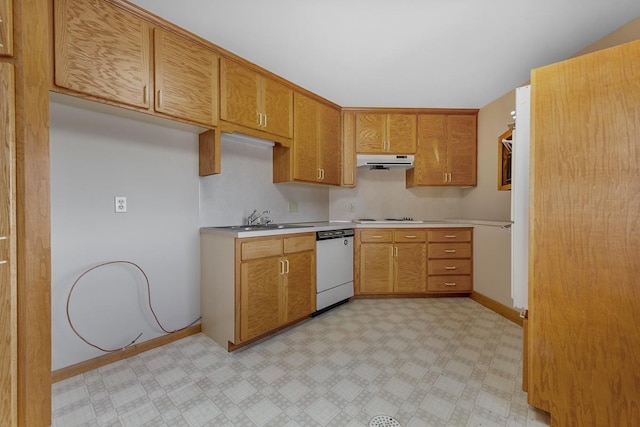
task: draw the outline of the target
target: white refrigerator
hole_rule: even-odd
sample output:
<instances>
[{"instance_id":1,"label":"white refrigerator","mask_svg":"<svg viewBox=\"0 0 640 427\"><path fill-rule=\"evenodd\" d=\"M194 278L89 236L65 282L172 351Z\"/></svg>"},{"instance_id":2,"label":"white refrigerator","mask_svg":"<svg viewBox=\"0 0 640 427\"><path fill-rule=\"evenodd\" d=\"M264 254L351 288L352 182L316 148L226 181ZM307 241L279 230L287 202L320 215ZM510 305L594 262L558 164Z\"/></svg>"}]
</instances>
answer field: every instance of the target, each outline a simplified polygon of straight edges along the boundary
<instances>
[{"instance_id":1,"label":"white refrigerator","mask_svg":"<svg viewBox=\"0 0 640 427\"><path fill-rule=\"evenodd\" d=\"M514 134L512 138L511 213L512 224L511 229L511 247L512 253L511 276L511 294L515 309L528 310L528 243L529 221L529 182L530 160L530 95L531 85L516 88L516 113Z\"/></svg>"}]
</instances>

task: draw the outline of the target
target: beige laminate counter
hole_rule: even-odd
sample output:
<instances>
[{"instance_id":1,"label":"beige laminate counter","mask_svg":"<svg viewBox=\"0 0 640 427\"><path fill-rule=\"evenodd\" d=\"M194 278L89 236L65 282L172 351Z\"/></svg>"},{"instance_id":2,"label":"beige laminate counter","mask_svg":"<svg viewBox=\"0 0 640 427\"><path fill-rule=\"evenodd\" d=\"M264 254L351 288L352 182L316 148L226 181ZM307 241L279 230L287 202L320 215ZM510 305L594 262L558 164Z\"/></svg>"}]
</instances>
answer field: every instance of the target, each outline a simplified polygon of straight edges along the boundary
<instances>
[{"instance_id":1,"label":"beige laminate counter","mask_svg":"<svg viewBox=\"0 0 640 427\"><path fill-rule=\"evenodd\" d=\"M348 228L361 229L402 228L449 228L472 227L474 224L458 222L436 221L426 221L419 223L369 223L363 224L346 221L328 221L326 222L311 222L299 223L300 227L290 227L282 229L262 229L246 231L235 229L215 227L203 227L199 230L201 234L211 234L223 237L236 238L240 238L283 235L288 234L313 232Z\"/></svg>"}]
</instances>

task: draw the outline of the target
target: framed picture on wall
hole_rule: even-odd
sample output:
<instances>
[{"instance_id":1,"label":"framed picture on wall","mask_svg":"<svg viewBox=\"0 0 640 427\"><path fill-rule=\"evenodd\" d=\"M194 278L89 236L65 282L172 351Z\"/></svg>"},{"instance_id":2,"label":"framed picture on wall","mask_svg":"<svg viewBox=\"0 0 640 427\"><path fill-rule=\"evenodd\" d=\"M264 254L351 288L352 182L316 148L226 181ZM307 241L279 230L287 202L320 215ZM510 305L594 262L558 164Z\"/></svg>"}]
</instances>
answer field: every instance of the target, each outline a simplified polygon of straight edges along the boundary
<instances>
[{"instance_id":1,"label":"framed picture on wall","mask_svg":"<svg viewBox=\"0 0 640 427\"><path fill-rule=\"evenodd\" d=\"M498 191L511 190L512 146L512 130L510 129L499 136L498 141Z\"/></svg>"}]
</instances>

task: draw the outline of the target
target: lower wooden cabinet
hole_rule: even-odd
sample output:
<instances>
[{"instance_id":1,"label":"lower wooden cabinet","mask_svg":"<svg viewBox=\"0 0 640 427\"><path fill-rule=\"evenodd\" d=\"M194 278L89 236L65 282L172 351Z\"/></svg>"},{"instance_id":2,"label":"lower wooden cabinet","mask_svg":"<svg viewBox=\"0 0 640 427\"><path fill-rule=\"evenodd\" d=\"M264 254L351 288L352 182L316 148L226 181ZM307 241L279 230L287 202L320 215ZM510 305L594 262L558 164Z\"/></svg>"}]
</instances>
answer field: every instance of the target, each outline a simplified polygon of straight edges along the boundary
<instances>
[{"instance_id":1,"label":"lower wooden cabinet","mask_svg":"<svg viewBox=\"0 0 640 427\"><path fill-rule=\"evenodd\" d=\"M232 350L246 343L307 317L315 311L315 235L310 233L237 239L220 234L202 232L201 233L201 295L202 331L227 350Z\"/></svg>"},{"instance_id":2,"label":"lower wooden cabinet","mask_svg":"<svg viewBox=\"0 0 640 427\"><path fill-rule=\"evenodd\" d=\"M449 294L463 294L470 293L472 289L472 228L430 229L404 228L402 229L368 229L356 230L355 261L355 294L361 296Z\"/></svg>"},{"instance_id":3,"label":"lower wooden cabinet","mask_svg":"<svg viewBox=\"0 0 640 427\"><path fill-rule=\"evenodd\" d=\"M472 289L472 230L464 228L453 228L449 229L428 230L428 270L427 293L470 293Z\"/></svg>"},{"instance_id":4,"label":"lower wooden cabinet","mask_svg":"<svg viewBox=\"0 0 640 427\"><path fill-rule=\"evenodd\" d=\"M356 230L356 258L358 263L356 284L356 294L363 295L384 294L422 293L426 292L426 247L425 238L426 234L424 230L407 229L403 230L377 229L373 230Z\"/></svg>"}]
</instances>

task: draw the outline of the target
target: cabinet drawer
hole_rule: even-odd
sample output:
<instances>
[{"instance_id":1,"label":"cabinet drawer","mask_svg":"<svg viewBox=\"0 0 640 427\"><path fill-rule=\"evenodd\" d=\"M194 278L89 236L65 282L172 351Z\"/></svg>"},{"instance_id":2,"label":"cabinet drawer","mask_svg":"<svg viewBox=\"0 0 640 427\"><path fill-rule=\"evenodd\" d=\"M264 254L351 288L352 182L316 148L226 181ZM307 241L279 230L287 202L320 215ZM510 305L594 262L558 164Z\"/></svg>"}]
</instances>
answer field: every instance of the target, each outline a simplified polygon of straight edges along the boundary
<instances>
[{"instance_id":1,"label":"cabinet drawer","mask_svg":"<svg viewBox=\"0 0 640 427\"><path fill-rule=\"evenodd\" d=\"M428 243L428 258L471 258L471 243Z\"/></svg>"},{"instance_id":2,"label":"cabinet drawer","mask_svg":"<svg viewBox=\"0 0 640 427\"><path fill-rule=\"evenodd\" d=\"M284 253L286 254L305 251L310 250L314 250L316 241L315 239L315 235L300 235L302 236L284 237Z\"/></svg>"},{"instance_id":3,"label":"cabinet drawer","mask_svg":"<svg viewBox=\"0 0 640 427\"><path fill-rule=\"evenodd\" d=\"M400 231L398 230L394 231L394 242L425 242L426 236L426 232L423 230L416 230L408 229L405 231Z\"/></svg>"},{"instance_id":4,"label":"cabinet drawer","mask_svg":"<svg viewBox=\"0 0 640 427\"><path fill-rule=\"evenodd\" d=\"M442 230L429 230L428 235L428 242L447 242L452 241L454 242L471 241L471 229L444 229Z\"/></svg>"},{"instance_id":5,"label":"cabinet drawer","mask_svg":"<svg viewBox=\"0 0 640 427\"><path fill-rule=\"evenodd\" d=\"M283 241L282 237L277 239L257 240L243 241L241 244L241 259L244 260L254 259L272 256L280 256L283 252Z\"/></svg>"},{"instance_id":6,"label":"cabinet drawer","mask_svg":"<svg viewBox=\"0 0 640 427\"><path fill-rule=\"evenodd\" d=\"M427 286L427 292L458 292L462 291L466 292L471 291L471 277L467 275L468 276L432 276L428 277Z\"/></svg>"},{"instance_id":7,"label":"cabinet drawer","mask_svg":"<svg viewBox=\"0 0 640 427\"><path fill-rule=\"evenodd\" d=\"M471 261L467 259L451 259L449 260L430 260L428 263L428 275L460 275L471 274Z\"/></svg>"},{"instance_id":8,"label":"cabinet drawer","mask_svg":"<svg viewBox=\"0 0 640 427\"><path fill-rule=\"evenodd\" d=\"M360 238L361 242L375 243L378 242L392 242L393 236L393 232L390 230L364 230L360 232Z\"/></svg>"}]
</instances>

